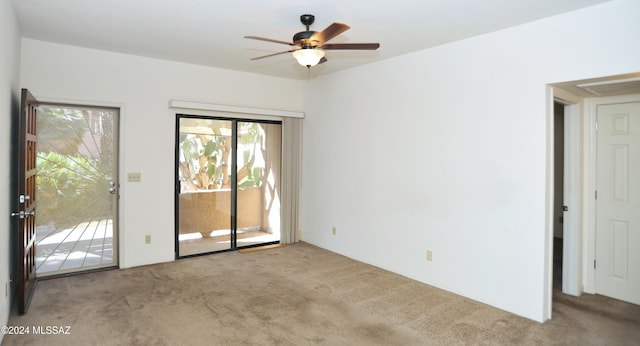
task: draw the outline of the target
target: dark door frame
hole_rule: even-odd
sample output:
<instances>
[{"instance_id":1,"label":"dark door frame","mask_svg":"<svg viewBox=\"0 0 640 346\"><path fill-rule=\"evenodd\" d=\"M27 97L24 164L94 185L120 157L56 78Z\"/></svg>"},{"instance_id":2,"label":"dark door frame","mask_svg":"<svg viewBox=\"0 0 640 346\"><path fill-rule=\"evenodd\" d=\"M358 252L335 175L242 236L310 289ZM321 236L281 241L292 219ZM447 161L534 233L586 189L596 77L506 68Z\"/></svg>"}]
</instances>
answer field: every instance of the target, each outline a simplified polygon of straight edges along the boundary
<instances>
[{"instance_id":1,"label":"dark door frame","mask_svg":"<svg viewBox=\"0 0 640 346\"><path fill-rule=\"evenodd\" d=\"M176 113L174 175L175 179L174 208L174 225L175 233L174 244L175 258L179 259L211 254L238 250L244 248L256 247L274 244L278 244L280 241L275 241L249 245L240 247L237 246L237 162L236 156L238 144L237 140L238 122L249 122L281 125L282 121L266 120L261 120L242 118L222 117ZM222 250L180 256L179 251L179 196L181 192L181 185L179 177L180 153L180 119L185 118L231 121L232 125L232 151L234 154L231 161L231 171L235 173L230 175L230 185L236 187L231 189L231 217L230 248Z\"/></svg>"}]
</instances>

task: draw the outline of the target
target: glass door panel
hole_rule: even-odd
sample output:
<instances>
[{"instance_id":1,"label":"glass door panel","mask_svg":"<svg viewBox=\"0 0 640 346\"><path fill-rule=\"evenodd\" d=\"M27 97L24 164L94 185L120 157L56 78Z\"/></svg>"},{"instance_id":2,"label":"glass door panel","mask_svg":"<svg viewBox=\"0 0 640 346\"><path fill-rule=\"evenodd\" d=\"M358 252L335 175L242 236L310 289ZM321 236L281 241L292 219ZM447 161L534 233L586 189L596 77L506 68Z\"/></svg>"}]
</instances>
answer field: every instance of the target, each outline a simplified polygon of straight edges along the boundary
<instances>
[{"instance_id":1,"label":"glass door panel","mask_svg":"<svg viewBox=\"0 0 640 346\"><path fill-rule=\"evenodd\" d=\"M178 228L179 256L185 256L231 249L231 209L232 203L230 174L232 153L232 122L227 120L221 120L197 118L180 118L179 128L178 159L178 178L179 182L178 205Z\"/></svg>"},{"instance_id":2,"label":"glass door panel","mask_svg":"<svg viewBox=\"0 0 640 346\"><path fill-rule=\"evenodd\" d=\"M277 123L238 122L237 151L237 246L241 247L271 242L276 242L280 240L280 186L281 124Z\"/></svg>"},{"instance_id":3,"label":"glass door panel","mask_svg":"<svg viewBox=\"0 0 640 346\"><path fill-rule=\"evenodd\" d=\"M280 202L281 124L274 122L260 122L179 115L177 126L178 133L176 151L178 190L176 201L177 223L177 253L180 257L280 242Z\"/></svg>"},{"instance_id":4,"label":"glass door panel","mask_svg":"<svg viewBox=\"0 0 640 346\"><path fill-rule=\"evenodd\" d=\"M38 211L36 215L36 260L38 277L117 266L117 257L118 165L118 109L42 104L38 113L37 126L38 143L37 150L37 179Z\"/></svg>"}]
</instances>

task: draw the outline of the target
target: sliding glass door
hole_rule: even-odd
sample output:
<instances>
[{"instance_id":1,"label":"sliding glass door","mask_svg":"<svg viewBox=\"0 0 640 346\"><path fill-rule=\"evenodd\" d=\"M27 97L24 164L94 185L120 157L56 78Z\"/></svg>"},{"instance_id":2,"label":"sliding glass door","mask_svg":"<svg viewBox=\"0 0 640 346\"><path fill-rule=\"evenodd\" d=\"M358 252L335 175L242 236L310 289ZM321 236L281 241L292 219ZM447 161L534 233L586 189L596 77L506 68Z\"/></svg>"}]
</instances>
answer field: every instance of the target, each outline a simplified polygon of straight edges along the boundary
<instances>
[{"instance_id":1,"label":"sliding glass door","mask_svg":"<svg viewBox=\"0 0 640 346\"><path fill-rule=\"evenodd\" d=\"M280 180L281 158L281 124L277 122L254 121L185 115L178 115L176 128L176 240L178 257L230 250L247 247L280 242Z\"/></svg>"}]
</instances>

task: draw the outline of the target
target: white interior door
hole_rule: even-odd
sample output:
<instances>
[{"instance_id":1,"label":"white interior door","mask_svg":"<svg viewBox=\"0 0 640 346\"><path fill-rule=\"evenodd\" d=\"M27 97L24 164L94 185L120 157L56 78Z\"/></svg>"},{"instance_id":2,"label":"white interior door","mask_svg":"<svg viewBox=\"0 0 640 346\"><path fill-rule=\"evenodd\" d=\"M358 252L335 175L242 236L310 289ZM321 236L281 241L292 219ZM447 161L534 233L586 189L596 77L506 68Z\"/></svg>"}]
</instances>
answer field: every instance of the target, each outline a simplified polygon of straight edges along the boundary
<instances>
[{"instance_id":1,"label":"white interior door","mask_svg":"<svg viewBox=\"0 0 640 346\"><path fill-rule=\"evenodd\" d=\"M599 105L597 109L597 164L596 261L595 288L597 293L640 305L640 102Z\"/></svg>"}]
</instances>

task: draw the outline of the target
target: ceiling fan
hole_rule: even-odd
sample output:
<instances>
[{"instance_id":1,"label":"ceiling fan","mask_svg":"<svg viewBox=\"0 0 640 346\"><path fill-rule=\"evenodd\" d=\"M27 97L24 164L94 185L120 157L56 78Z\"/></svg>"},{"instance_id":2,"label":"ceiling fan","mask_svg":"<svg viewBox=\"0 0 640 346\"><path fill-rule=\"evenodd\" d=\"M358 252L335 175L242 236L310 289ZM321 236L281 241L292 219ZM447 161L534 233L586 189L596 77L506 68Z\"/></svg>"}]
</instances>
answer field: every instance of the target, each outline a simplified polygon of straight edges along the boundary
<instances>
[{"instance_id":1,"label":"ceiling fan","mask_svg":"<svg viewBox=\"0 0 640 346\"><path fill-rule=\"evenodd\" d=\"M292 53L300 65L305 66L308 68L327 61L324 50L375 50L379 48L379 43L327 43L327 42L350 28L348 25L335 22L320 32L310 31L309 26L315 21L315 16L310 14L302 14L300 18L301 23L306 26L306 31L299 32L294 35L292 42L284 41L256 36L244 36L246 38L284 44L294 47L289 50L252 58L251 60L261 59L287 53Z\"/></svg>"}]
</instances>

